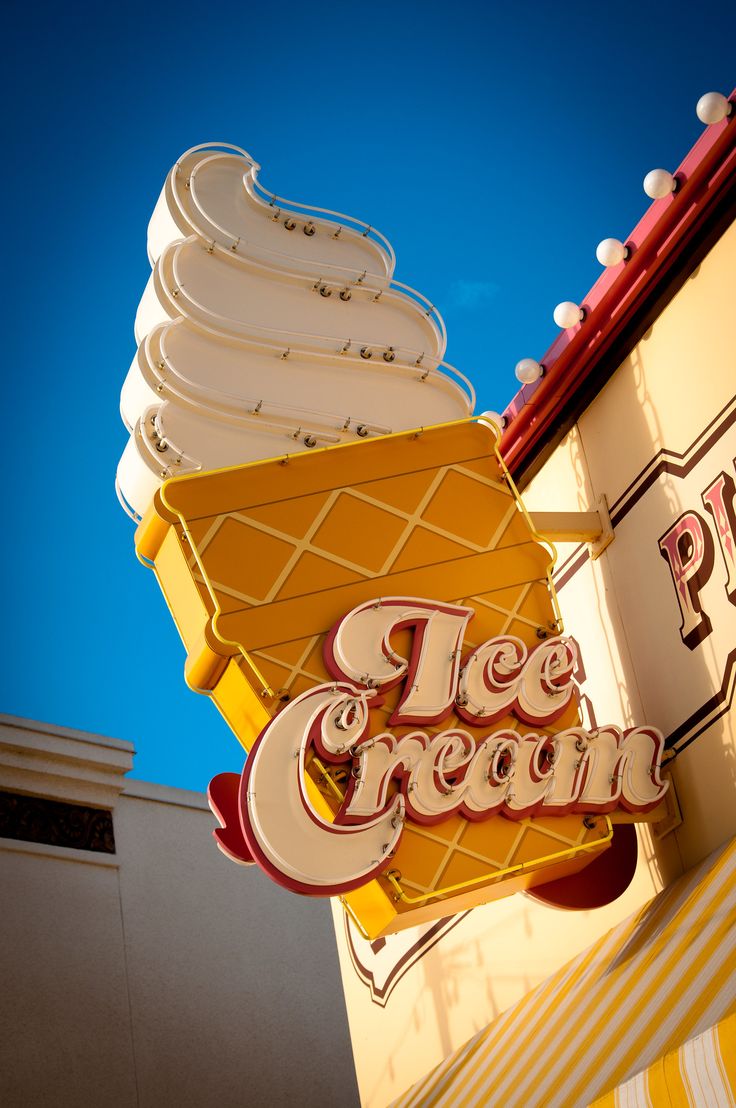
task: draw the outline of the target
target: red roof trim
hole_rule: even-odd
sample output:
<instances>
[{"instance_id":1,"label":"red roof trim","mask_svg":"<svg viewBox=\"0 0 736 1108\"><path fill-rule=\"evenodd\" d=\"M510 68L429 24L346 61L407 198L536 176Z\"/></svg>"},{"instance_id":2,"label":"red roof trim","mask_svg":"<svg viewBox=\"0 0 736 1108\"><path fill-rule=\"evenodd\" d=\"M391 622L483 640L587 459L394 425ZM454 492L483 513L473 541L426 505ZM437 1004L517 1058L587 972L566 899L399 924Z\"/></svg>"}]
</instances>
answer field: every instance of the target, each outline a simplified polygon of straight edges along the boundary
<instances>
[{"instance_id":1,"label":"red roof trim","mask_svg":"<svg viewBox=\"0 0 736 1108\"><path fill-rule=\"evenodd\" d=\"M508 422L501 441L501 452L513 475L525 470L548 439L551 430L615 341L620 339L656 283L662 285L685 249L725 196L736 172L736 109L721 123L707 127L677 170L678 188L674 194L652 203L626 242L630 252L628 260L603 272L582 303L586 318L574 328L562 331L541 360L546 372L536 383L521 388L503 414ZM736 104L736 89L729 98Z\"/></svg>"}]
</instances>

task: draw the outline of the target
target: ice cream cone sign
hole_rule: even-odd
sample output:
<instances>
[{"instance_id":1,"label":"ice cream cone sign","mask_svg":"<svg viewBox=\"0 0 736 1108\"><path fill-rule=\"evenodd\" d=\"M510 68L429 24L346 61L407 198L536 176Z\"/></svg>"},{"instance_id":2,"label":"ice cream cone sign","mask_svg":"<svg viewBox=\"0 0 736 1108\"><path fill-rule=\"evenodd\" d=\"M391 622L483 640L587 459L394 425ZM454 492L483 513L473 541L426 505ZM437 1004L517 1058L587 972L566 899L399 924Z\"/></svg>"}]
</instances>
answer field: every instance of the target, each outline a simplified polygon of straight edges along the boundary
<instances>
[{"instance_id":1,"label":"ice cream cone sign","mask_svg":"<svg viewBox=\"0 0 736 1108\"><path fill-rule=\"evenodd\" d=\"M305 895L338 896L365 935L374 938L517 891L548 886L610 856L614 822L643 818L660 804L668 785L660 777L661 736L653 727L584 729L576 692L577 648L562 627L551 581L554 550L535 532L497 450L497 431L489 421L468 419L439 365L444 342L434 322L434 383L421 379L421 349L407 352L409 341L430 346L432 335L403 302L390 300L391 255L352 229L363 265L384 266L378 303L393 306L374 327L396 325L403 340L383 344L395 357L382 363L386 405L399 425L349 437L351 419L331 420L337 441L304 445L303 437L268 432L272 457L244 457L239 465L190 467L192 472L136 483L134 466L122 469L127 501L151 499L135 536L138 556L154 569L187 650L185 674L190 687L211 696L247 752L242 775L219 775L210 787L217 845L234 860L258 865L283 886ZM171 181L161 203L176 214L230 186L231 162L243 156L217 153L203 168L185 159L190 184L180 208ZM315 241L327 233L313 221L288 240L300 246L283 312L300 290L315 304L349 302L304 285ZM429 383L441 419L408 427L398 399L408 382L420 395ZM271 206L246 188L253 164L230 218L250 218L262 250ZM181 423L202 452L209 441L193 402ZM303 373L317 340L300 335L291 340ZM189 316L153 327L159 337L202 322ZM190 248L231 268L234 260L209 253L203 229ZM258 255L258 266L273 269L270 281L289 284L272 256ZM368 276L352 288L350 302L361 298ZM135 459L147 449L133 433ZM374 360L359 355L353 373ZM350 235L331 230L333 244Z\"/></svg>"},{"instance_id":2,"label":"ice cream cone sign","mask_svg":"<svg viewBox=\"0 0 736 1108\"><path fill-rule=\"evenodd\" d=\"M483 423L470 421L178 479L165 484L138 530L138 554L154 566L188 649L186 676L191 686L211 695L249 753L240 782L214 781L211 798L224 827L215 833L221 847L239 861L254 861L282 885L304 894L341 896L369 935L381 934L574 873L611 842L611 814L646 812L659 803L666 787L657 774L662 740L651 728L601 728L595 736L581 726L575 690L576 649L561 632L549 576L552 553L533 533L494 448L495 432Z\"/></svg>"}]
</instances>

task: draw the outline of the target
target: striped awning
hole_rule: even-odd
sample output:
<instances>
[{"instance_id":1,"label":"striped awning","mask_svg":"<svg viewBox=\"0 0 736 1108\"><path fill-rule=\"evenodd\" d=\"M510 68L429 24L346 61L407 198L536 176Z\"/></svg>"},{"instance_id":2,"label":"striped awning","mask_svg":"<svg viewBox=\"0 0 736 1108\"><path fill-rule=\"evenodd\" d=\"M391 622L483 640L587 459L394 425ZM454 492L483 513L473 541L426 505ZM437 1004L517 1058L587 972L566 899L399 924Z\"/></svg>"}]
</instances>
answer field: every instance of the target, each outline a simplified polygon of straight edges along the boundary
<instances>
[{"instance_id":1,"label":"striped awning","mask_svg":"<svg viewBox=\"0 0 736 1108\"><path fill-rule=\"evenodd\" d=\"M684 1074L700 1072L693 1089L709 1067L715 1082L733 1091L733 1066L720 1065L726 1042L733 1048L734 1021L727 1019L736 1012L736 838L692 870L517 1003L394 1102L394 1108L433 1104L461 1108L491 1105L506 1108L569 1108L586 1105L607 1094L604 1105L667 1105L662 1084L681 1062L666 1061L670 1055L683 1060ZM734 1100L689 1099L678 1092L673 1104L733 1105ZM688 1075L682 1087L690 1088Z\"/></svg>"},{"instance_id":2,"label":"striped awning","mask_svg":"<svg viewBox=\"0 0 736 1108\"><path fill-rule=\"evenodd\" d=\"M660 1059L653 1065L596 1101L593 1108L666 1108L680 1108L685 1105L700 1108L732 1108L736 1103L736 1015L732 1015Z\"/></svg>"}]
</instances>

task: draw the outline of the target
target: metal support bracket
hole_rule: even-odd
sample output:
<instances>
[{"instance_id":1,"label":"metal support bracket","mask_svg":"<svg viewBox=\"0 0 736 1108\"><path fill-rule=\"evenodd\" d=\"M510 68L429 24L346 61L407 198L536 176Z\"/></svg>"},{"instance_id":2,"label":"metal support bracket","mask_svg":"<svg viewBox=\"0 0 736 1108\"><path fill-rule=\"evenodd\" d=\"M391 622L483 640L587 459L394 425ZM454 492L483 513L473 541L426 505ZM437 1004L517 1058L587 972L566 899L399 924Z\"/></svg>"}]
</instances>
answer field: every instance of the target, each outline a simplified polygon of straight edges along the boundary
<instances>
[{"instance_id":1,"label":"metal support bracket","mask_svg":"<svg viewBox=\"0 0 736 1108\"><path fill-rule=\"evenodd\" d=\"M571 512L531 512L530 516L535 529L546 538L554 542L585 542L589 544L591 560L597 559L615 537L605 496L601 495L598 500L596 510Z\"/></svg>"}]
</instances>

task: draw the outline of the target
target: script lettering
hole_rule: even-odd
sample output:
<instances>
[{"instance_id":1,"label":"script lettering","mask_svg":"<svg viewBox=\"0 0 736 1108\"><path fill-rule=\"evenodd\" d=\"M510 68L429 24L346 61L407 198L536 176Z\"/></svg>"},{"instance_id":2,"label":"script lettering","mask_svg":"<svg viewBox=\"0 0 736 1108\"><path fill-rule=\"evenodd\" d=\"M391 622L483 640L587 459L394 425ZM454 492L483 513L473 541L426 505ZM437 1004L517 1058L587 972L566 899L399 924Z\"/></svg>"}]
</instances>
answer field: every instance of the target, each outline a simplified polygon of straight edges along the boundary
<instances>
[{"instance_id":1,"label":"script lettering","mask_svg":"<svg viewBox=\"0 0 736 1108\"><path fill-rule=\"evenodd\" d=\"M328 669L338 680L346 680L361 686L388 690L404 679L404 691L389 724L435 723L450 714L456 693L461 647L466 627L473 614L473 609L412 598L392 597L366 603L355 608L339 621L325 644L325 659ZM403 628L413 628L412 655L407 659L396 653L391 646L391 634Z\"/></svg>"},{"instance_id":2,"label":"script lettering","mask_svg":"<svg viewBox=\"0 0 736 1108\"><path fill-rule=\"evenodd\" d=\"M552 734L492 725L513 715L524 724L547 727L565 711L574 694L575 647L566 638L551 638L529 651L522 641L509 635L489 639L461 659L462 641L473 609L412 598L389 598L360 605L338 622L324 649L328 666L339 680L312 688L287 705L262 731L246 761L238 792L238 811L245 846L237 847L237 833L225 827L220 844L242 860L255 859L276 881L303 894L332 895L359 887L387 868L401 838L405 819L430 826L456 815L476 821L499 815L514 821L538 815L609 812L620 806L631 813L648 811L659 803L668 787L659 774L664 740L655 728L606 726L592 732L575 726ZM389 724L436 723L453 712L472 729L450 727L436 734L419 729L370 735L370 704L401 680L405 686ZM331 766L345 766L347 784L339 809L331 816L308 772L313 753ZM391 635L408 627L413 634L409 659L402 657L392 648ZM683 568L699 559L680 550Z\"/></svg>"}]
</instances>

